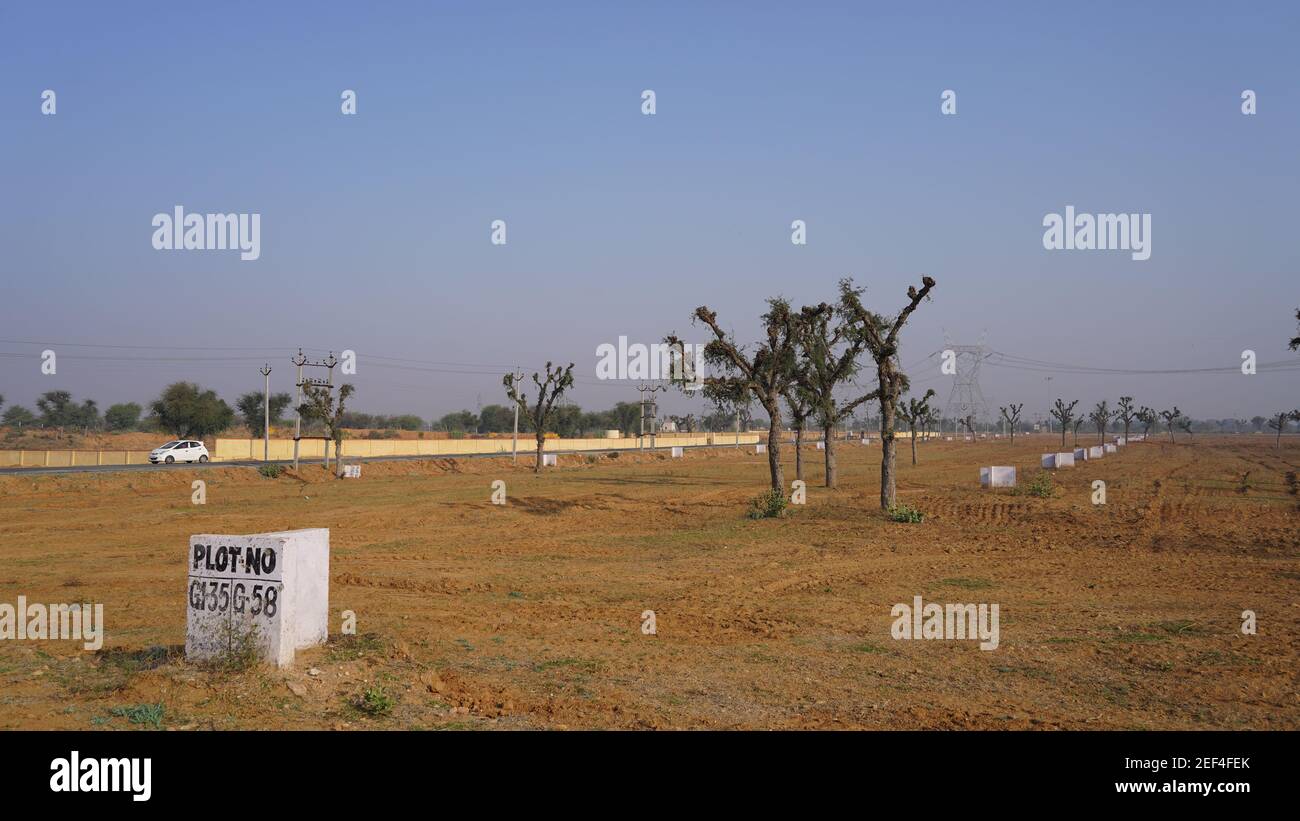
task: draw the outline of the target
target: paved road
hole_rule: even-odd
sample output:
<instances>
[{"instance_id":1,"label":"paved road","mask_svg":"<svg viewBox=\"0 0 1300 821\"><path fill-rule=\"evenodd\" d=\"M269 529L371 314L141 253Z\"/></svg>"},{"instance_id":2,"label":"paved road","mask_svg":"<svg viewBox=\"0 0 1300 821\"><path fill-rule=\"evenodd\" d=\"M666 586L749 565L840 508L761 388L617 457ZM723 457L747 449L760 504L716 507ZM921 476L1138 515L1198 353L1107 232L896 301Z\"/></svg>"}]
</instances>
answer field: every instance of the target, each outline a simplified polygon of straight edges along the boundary
<instances>
[{"instance_id":1,"label":"paved road","mask_svg":"<svg viewBox=\"0 0 1300 821\"><path fill-rule=\"evenodd\" d=\"M89 473L194 470L235 467L256 468L265 463L259 461L242 460L238 461L210 462L203 464L194 463L111 465L64 467L18 467L0 468L0 475L53 475ZM509 454L486 453L482 454L457 454L377 457L350 457L345 454L345 459L350 462L356 459L362 462L399 461L413 461L437 459L500 458ZM590 454L614 452L632 452L636 449L620 448L564 451L561 454ZM519 449L519 460L532 459L536 449ZM728 448L734 445L698 445L682 447L689 449ZM303 465L321 464L320 458L300 460ZM273 464L292 465L292 460L271 460ZM668 452L671 446L662 446L656 449L661 452ZM740 448L752 448L752 444L746 445L742 444Z\"/></svg>"}]
</instances>

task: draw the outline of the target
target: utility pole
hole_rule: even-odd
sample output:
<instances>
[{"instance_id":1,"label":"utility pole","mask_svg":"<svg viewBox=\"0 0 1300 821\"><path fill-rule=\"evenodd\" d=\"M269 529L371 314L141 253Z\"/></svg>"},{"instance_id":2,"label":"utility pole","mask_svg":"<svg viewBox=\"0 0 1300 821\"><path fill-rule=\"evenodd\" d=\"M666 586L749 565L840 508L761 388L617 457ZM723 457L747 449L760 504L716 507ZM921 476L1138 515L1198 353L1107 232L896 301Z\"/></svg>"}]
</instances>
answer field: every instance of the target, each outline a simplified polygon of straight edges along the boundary
<instances>
[{"instance_id":1,"label":"utility pole","mask_svg":"<svg viewBox=\"0 0 1300 821\"><path fill-rule=\"evenodd\" d=\"M271 367L268 362L260 371L265 376L264 405L264 462L269 462L269 375L271 371Z\"/></svg>"},{"instance_id":2,"label":"utility pole","mask_svg":"<svg viewBox=\"0 0 1300 821\"><path fill-rule=\"evenodd\" d=\"M519 403L514 401L514 419L512 443L512 464L517 464L517 447L518 431ZM525 375L516 366L515 379L515 384L518 385Z\"/></svg>"},{"instance_id":3,"label":"utility pole","mask_svg":"<svg viewBox=\"0 0 1300 821\"><path fill-rule=\"evenodd\" d=\"M307 360L300 347L297 355L291 360L297 367L295 410L294 459L294 468L295 474L299 469L299 461L301 430L301 414L300 409L302 402L302 369Z\"/></svg>"},{"instance_id":4,"label":"utility pole","mask_svg":"<svg viewBox=\"0 0 1300 821\"><path fill-rule=\"evenodd\" d=\"M638 440L639 449L644 451L644 439L646 432L646 420L650 419L651 450L655 450L655 416L657 412L657 407L653 398L656 392L666 390L664 385L638 385L637 389L641 396L639 402L641 410L640 419L640 434Z\"/></svg>"},{"instance_id":5,"label":"utility pole","mask_svg":"<svg viewBox=\"0 0 1300 821\"><path fill-rule=\"evenodd\" d=\"M296 382L297 400L295 417L294 456L295 473L299 467L299 451L301 435L301 413L296 409L302 405L302 390L305 385L324 388L332 397L332 378L333 368L339 363L331 351L326 359L319 361L309 361L305 356L300 348L298 354L290 360L297 366L298 377ZM318 367L327 369L327 378L323 380L303 379L303 367ZM324 441L325 466L328 470L329 460L329 436L321 437Z\"/></svg>"}]
</instances>

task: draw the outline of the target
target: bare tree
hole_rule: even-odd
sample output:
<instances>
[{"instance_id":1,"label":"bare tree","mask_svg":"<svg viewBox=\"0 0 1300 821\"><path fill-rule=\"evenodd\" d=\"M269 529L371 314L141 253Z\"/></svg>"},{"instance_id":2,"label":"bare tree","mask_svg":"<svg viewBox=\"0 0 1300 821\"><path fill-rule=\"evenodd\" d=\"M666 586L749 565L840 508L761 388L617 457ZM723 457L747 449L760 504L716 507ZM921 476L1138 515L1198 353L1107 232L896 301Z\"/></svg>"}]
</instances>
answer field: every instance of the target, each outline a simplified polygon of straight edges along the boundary
<instances>
[{"instance_id":1,"label":"bare tree","mask_svg":"<svg viewBox=\"0 0 1300 821\"><path fill-rule=\"evenodd\" d=\"M1151 429L1156 423L1158 419L1158 414L1154 409L1143 406L1136 412L1136 417L1143 425L1143 434L1144 438L1149 434Z\"/></svg>"},{"instance_id":2,"label":"bare tree","mask_svg":"<svg viewBox=\"0 0 1300 821\"><path fill-rule=\"evenodd\" d=\"M1061 447L1065 448L1065 443L1066 431L1074 417L1073 415L1074 409L1078 405L1078 400L1073 401L1067 406L1062 399L1058 398L1049 413L1061 423ZM1077 442L1077 426L1076 428L1076 444Z\"/></svg>"},{"instance_id":3,"label":"bare tree","mask_svg":"<svg viewBox=\"0 0 1300 821\"><path fill-rule=\"evenodd\" d=\"M1082 416L1073 421L1073 444L1076 448L1078 445L1078 433L1085 420Z\"/></svg>"},{"instance_id":4,"label":"bare tree","mask_svg":"<svg viewBox=\"0 0 1300 821\"><path fill-rule=\"evenodd\" d=\"M783 298L768 299L769 309L762 317L766 337L749 356L718 323L717 314L704 305L695 310L693 320L705 324L715 336L704 348L704 361L726 375L697 378L697 383L702 383L705 396L717 403L726 403L738 407L746 404L751 396L757 399L769 417L768 457L772 491L785 494L783 467L780 462L781 400L795 378L796 366L794 320L788 304ZM670 335L667 341L674 346L682 344L674 335Z\"/></svg>"},{"instance_id":5,"label":"bare tree","mask_svg":"<svg viewBox=\"0 0 1300 821\"><path fill-rule=\"evenodd\" d=\"M536 404L530 405L526 393L521 392L522 382L514 373L506 374L502 380L509 400L513 401L533 426L536 438L536 452L535 473L540 472L542 468L546 426L556 402L573 384L572 371L575 365L571 362L567 367L555 366L549 360L545 367L546 378L542 379L539 372L534 372L532 379L538 390Z\"/></svg>"},{"instance_id":6,"label":"bare tree","mask_svg":"<svg viewBox=\"0 0 1300 821\"><path fill-rule=\"evenodd\" d=\"M911 435L911 448L912 464L917 465L916 445L918 425L924 428L927 419L931 418L932 410L929 405L929 400L936 395L934 390L930 388L922 398L918 399L914 398L901 403L898 410L898 414L908 425Z\"/></svg>"},{"instance_id":7,"label":"bare tree","mask_svg":"<svg viewBox=\"0 0 1300 821\"><path fill-rule=\"evenodd\" d=\"M1268 427L1277 431L1275 446L1276 449L1280 449L1280 438L1287 426L1288 420L1300 421L1300 409L1289 412L1280 412L1268 421Z\"/></svg>"},{"instance_id":8,"label":"bare tree","mask_svg":"<svg viewBox=\"0 0 1300 821\"><path fill-rule=\"evenodd\" d=\"M974 426L975 422L975 418L973 414L965 416L961 421L973 441L975 434L975 430Z\"/></svg>"},{"instance_id":9,"label":"bare tree","mask_svg":"<svg viewBox=\"0 0 1300 821\"><path fill-rule=\"evenodd\" d=\"M836 487L838 475L833 436L836 426L844 419L850 417L859 406L878 396L878 392L869 392L850 400L838 401L835 395L836 389L853 378L859 370L857 362L867 344L867 336L856 331L854 305L860 306L860 290L855 290L841 282L841 301L837 307L826 303L801 309L794 327L799 351L799 362L795 373L798 386L808 399L823 432L825 472L825 487Z\"/></svg>"},{"instance_id":10,"label":"bare tree","mask_svg":"<svg viewBox=\"0 0 1300 821\"><path fill-rule=\"evenodd\" d=\"M1014 438L1017 424L1020 418L1021 411L1023 407L1023 403L1018 405L1014 404L1000 408L1000 413L1007 422L1010 432L1010 443L1014 446Z\"/></svg>"},{"instance_id":11,"label":"bare tree","mask_svg":"<svg viewBox=\"0 0 1300 821\"><path fill-rule=\"evenodd\" d=\"M1125 443L1127 443L1129 432L1131 422L1138 417L1138 412L1134 409L1132 396L1121 396L1118 402L1118 406L1115 412L1115 417L1123 422L1123 435Z\"/></svg>"},{"instance_id":12,"label":"bare tree","mask_svg":"<svg viewBox=\"0 0 1300 821\"><path fill-rule=\"evenodd\" d=\"M339 388L337 401L328 386L318 386L311 383L303 383L302 390L306 400L296 409L304 420L315 420L321 422L326 429L329 439L335 443L335 461L338 473L342 475L342 445L344 429L341 423L345 412L345 402L355 391L353 384L344 384ZM327 439L325 451L325 468L329 469L329 452Z\"/></svg>"},{"instance_id":13,"label":"bare tree","mask_svg":"<svg viewBox=\"0 0 1300 821\"><path fill-rule=\"evenodd\" d=\"M1105 399L1097 404L1092 412L1090 413L1089 418L1096 427L1099 435L1099 442L1105 444L1105 433L1106 429L1114 415L1114 411L1111 411Z\"/></svg>"},{"instance_id":14,"label":"bare tree","mask_svg":"<svg viewBox=\"0 0 1300 821\"><path fill-rule=\"evenodd\" d=\"M1300 350L1300 336L1291 339L1289 343L1289 348L1292 350ZM1297 309L1296 314L1296 319L1299 325L1300 323L1300 309Z\"/></svg>"},{"instance_id":15,"label":"bare tree","mask_svg":"<svg viewBox=\"0 0 1300 821\"><path fill-rule=\"evenodd\" d=\"M1186 433L1187 433L1190 439L1193 437L1192 420L1185 417L1177 421L1178 427Z\"/></svg>"},{"instance_id":16,"label":"bare tree","mask_svg":"<svg viewBox=\"0 0 1300 821\"><path fill-rule=\"evenodd\" d=\"M1174 432L1177 425L1177 421L1182 415L1180 410L1175 406L1170 410L1161 411L1159 415L1165 422L1170 438L1171 444L1175 441L1174 436Z\"/></svg>"},{"instance_id":17,"label":"bare tree","mask_svg":"<svg viewBox=\"0 0 1300 821\"><path fill-rule=\"evenodd\" d=\"M921 290L910 285L907 291L908 303L897 315L890 319L865 309L859 299L860 292L853 288L850 280L840 282L842 304L854 319L857 333L864 338L867 350L876 362L878 387L874 393L880 402L882 451L880 500L881 508L887 510L895 505L896 499L895 463L896 459L895 420L898 399L908 386L907 376L901 372L898 360L899 333L912 313L935 286L935 279L923 275Z\"/></svg>"},{"instance_id":18,"label":"bare tree","mask_svg":"<svg viewBox=\"0 0 1300 821\"><path fill-rule=\"evenodd\" d=\"M932 434L937 436L937 431L942 415L938 410L932 408L926 412L924 421L926 434L924 438L928 441Z\"/></svg>"},{"instance_id":19,"label":"bare tree","mask_svg":"<svg viewBox=\"0 0 1300 821\"><path fill-rule=\"evenodd\" d=\"M791 384L784 395L795 437L794 442L796 479L803 480L804 476L802 453L802 442L808 419L812 412L812 403L810 398L807 394L796 382Z\"/></svg>"}]
</instances>

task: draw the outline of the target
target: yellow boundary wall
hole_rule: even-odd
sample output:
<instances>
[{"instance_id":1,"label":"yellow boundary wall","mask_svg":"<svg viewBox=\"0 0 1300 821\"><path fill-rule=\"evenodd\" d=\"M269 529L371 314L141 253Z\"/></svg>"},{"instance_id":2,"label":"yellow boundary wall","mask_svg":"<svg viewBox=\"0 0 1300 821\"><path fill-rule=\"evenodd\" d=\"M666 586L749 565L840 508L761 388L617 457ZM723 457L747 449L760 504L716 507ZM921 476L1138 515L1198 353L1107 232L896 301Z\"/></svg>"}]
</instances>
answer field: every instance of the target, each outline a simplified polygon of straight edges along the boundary
<instances>
[{"instance_id":1,"label":"yellow boundary wall","mask_svg":"<svg viewBox=\"0 0 1300 821\"><path fill-rule=\"evenodd\" d=\"M343 444L344 457L367 458L393 456L447 456L493 454L511 454L511 439L392 440L345 439ZM656 444L660 449L674 446L735 446L738 437L741 445L759 443L760 433L715 433L711 434L663 434L656 437ZM544 441L545 452L566 452L588 450L636 450L640 445L639 439L634 438L598 438L567 439L549 438ZM262 460L263 456L263 440L217 438L212 451L212 461ZM293 440L272 439L269 444L269 459L284 460L293 458ZM300 443L300 459L319 459L324 457L324 442L319 439L303 439ZM520 435L517 451L522 454L535 453L536 441L533 436ZM649 448L650 438L645 436L644 445Z\"/></svg>"},{"instance_id":2,"label":"yellow boundary wall","mask_svg":"<svg viewBox=\"0 0 1300 821\"><path fill-rule=\"evenodd\" d=\"M74 467L104 465L148 464L149 451L97 450L0 450L0 467Z\"/></svg>"}]
</instances>

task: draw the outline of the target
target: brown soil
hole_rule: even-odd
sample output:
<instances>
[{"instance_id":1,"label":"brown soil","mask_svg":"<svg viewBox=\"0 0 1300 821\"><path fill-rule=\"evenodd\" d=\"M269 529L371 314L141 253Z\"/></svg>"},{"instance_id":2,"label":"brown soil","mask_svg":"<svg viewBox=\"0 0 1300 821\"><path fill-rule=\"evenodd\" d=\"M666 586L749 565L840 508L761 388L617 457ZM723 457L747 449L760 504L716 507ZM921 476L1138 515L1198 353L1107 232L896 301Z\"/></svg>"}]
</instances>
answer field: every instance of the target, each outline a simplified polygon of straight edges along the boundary
<instances>
[{"instance_id":1,"label":"brown soil","mask_svg":"<svg viewBox=\"0 0 1300 821\"><path fill-rule=\"evenodd\" d=\"M540 477L505 460L367 463L361 480L333 480L317 466L272 481L248 469L0 478L0 601L103 603L109 636L98 654L71 642L0 641L0 727L17 728L214 728L1300 728L1300 501L1284 478L1300 464L1300 447L1289 442L1279 454L1264 437L1197 437L1193 443L1146 442L1056 475L1053 499L978 488L978 465L1016 464L1023 486L1036 474L1039 452L1058 449L1048 438L922 444L920 467L900 448L900 500L926 513L923 524L892 523L877 510L879 446L840 445L841 489L819 488L821 451L808 448L808 502L781 519L748 520L748 501L764 489L767 457L730 449L688 452L685 458L567 456ZM183 661L187 536L203 532L247 533L326 526L332 533L331 634L337 634L344 609L356 612L359 633L301 653L293 669L216 672ZM999 603L1002 644L988 653L969 641L895 641L890 608L918 595L928 602ZM490 505L490 483L500 477L508 484L509 504ZM191 480L207 480L207 505L191 505ZM1107 482L1107 505L1090 504L1093 479ZM1242 635L1242 610L1258 614L1258 635ZM657 635L639 630L645 609L656 612ZM161 719L140 707L163 704Z\"/></svg>"}]
</instances>

